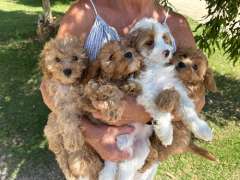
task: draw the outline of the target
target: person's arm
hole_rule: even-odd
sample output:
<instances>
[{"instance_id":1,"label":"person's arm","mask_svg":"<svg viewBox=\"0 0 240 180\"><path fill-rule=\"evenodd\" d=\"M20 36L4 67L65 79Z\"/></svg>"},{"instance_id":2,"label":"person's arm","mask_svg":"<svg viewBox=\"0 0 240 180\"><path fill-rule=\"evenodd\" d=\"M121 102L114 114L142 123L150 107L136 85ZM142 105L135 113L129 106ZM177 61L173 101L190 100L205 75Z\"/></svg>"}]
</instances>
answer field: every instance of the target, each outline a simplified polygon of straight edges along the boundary
<instances>
[{"instance_id":1,"label":"person's arm","mask_svg":"<svg viewBox=\"0 0 240 180\"><path fill-rule=\"evenodd\" d=\"M74 36L79 37L83 39L88 35L93 24L95 19L95 15L91 6L89 3L91 1L81 0L81 2L79 1L72 5L71 6L67 12L66 12L61 21L59 29L57 35L58 38L63 38L67 36Z\"/></svg>"},{"instance_id":2,"label":"person's arm","mask_svg":"<svg viewBox=\"0 0 240 180\"><path fill-rule=\"evenodd\" d=\"M196 49L196 43L191 29L187 20L184 16L174 12L171 12L167 20L167 23L175 40L177 48L177 50L180 49L184 49L191 48Z\"/></svg>"}]
</instances>

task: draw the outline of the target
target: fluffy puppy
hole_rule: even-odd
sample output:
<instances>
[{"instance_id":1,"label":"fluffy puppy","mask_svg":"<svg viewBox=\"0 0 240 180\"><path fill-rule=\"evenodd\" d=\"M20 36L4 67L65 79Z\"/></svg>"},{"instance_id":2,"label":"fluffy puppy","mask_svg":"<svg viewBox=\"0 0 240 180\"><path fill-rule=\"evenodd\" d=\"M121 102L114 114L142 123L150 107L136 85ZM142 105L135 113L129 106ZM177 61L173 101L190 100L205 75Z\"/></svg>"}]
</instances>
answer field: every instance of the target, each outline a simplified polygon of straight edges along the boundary
<instances>
[{"instance_id":1,"label":"fluffy puppy","mask_svg":"<svg viewBox=\"0 0 240 180\"><path fill-rule=\"evenodd\" d=\"M208 62L206 57L201 50L191 49L187 49L183 50L180 50L175 53L171 61L175 66L177 73L178 78L182 81L188 92L188 96L196 103L198 103L200 98L205 97L206 90L213 92L217 91L216 85L212 71L208 66ZM216 158L206 150L197 146L193 142L192 136L190 132L180 120L179 122L174 122L174 136L172 145L168 146L167 148L163 146L154 133L151 138L152 148L147 159L143 169L144 170L152 166L156 161L160 161L165 160L168 156L185 152L191 152L206 158L215 162ZM168 111L172 110L177 108L179 104L176 101L176 91L169 91L168 94L159 94L159 99L163 98L159 103L161 103L159 106ZM167 101L163 99L169 99Z\"/></svg>"},{"instance_id":2,"label":"fluffy puppy","mask_svg":"<svg viewBox=\"0 0 240 180\"><path fill-rule=\"evenodd\" d=\"M93 150L85 144L80 128L80 122L79 117L82 116L85 111L92 108L83 97L84 89L83 80L88 67L88 59L85 54L83 47L83 43L78 39L73 37L67 37L63 39L51 39L45 46L41 55L40 65L44 74L44 78L48 83L47 91L52 95L55 109L54 115L49 116L48 123L44 131L49 143L49 147L55 154L60 167L63 171L67 179L73 179L80 176L87 177L97 176L97 173L90 171L95 163L94 170L100 170L101 162L96 153L93 153ZM77 164L80 168L77 168Z\"/></svg>"},{"instance_id":3,"label":"fluffy puppy","mask_svg":"<svg viewBox=\"0 0 240 180\"><path fill-rule=\"evenodd\" d=\"M139 52L144 56L144 60L145 70L141 72L139 76L134 80L141 85L142 89L142 93L137 97L137 102L145 107L146 111L150 113L153 118L153 127L156 134L161 141L164 146L171 145L173 138L173 127L171 122L172 118L171 111L162 111L161 106L159 106L158 99L159 94L165 92L163 91L174 89L179 95L179 103L178 110L183 118L182 119L183 123L193 132L195 136L204 140L208 141L212 139L212 132L205 121L201 120L196 113L194 104L188 96L187 91L181 81L177 78L175 69L174 65L170 65L170 60L172 56L173 46L172 37L169 29L165 26L159 23L153 19L143 19L137 23L133 29L133 31L141 30L147 30L151 32L151 33L146 34L150 37L142 39L146 42L137 42L137 47ZM148 40L152 38L152 33L154 38L150 41Z\"/></svg>"},{"instance_id":4,"label":"fluffy puppy","mask_svg":"<svg viewBox=\"0 0 240 180\"><path fill-rule=\"evenodd\" d=\"M88 60L83 49L82 44L79 39L69 37L62 40L60 39L53 39L48 42L45 46L42 52L40 64L44 75L44 79L48 80L48 90L50 94L54 94L53 98L55 107L57 112L58 119L61 129L63 135L65 148L70 151L74 151L80 148L83 144L83 138L78 138L82 136L79 127L79 113L82 112L83 104L81 101L82 97L83 89L82 85L80 84L81 78L84 78L84 73L87 69L88 65Z\"/></svg>"},{"instance_id":5,"label":"fluffy puppy","mask_svg":"<svg viewBox=\"0 0 240 180\"><path fill-rule=\"evenodd\" d=\"M109 118L105 119L105 123L110 124L114 123L122 113L120 103L123 96L123 91L128 94L130 90L125 87L129 84L127 80L129 76L133 75L141 70L142 58L136 51L134 48L131 48L126 40L119 41L113 41L105 44L102 48L95 62L94 61L90 70L92 71L88 74L91 76L89 79L95 78L87 83L85 90L85 94L91 101L93 106L104 114Z\"/></svg>"}]
</instances>

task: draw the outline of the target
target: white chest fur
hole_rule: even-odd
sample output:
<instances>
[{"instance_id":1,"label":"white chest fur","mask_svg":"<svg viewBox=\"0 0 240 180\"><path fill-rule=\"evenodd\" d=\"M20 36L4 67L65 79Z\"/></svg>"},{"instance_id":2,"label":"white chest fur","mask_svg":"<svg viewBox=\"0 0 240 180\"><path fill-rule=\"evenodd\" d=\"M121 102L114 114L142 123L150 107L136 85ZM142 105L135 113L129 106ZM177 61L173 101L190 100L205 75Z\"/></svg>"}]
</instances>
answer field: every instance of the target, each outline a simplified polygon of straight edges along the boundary
<instances>
[{"instance_id":1,"label":"white chest fur","mask_svg":"<svg viewBox=\"0 0 240 180\"><path fill-rule=\"evenodd\" d=\"M141 72L140 76L135 81L140 84L142 88L142 93L137 98L137 102L145 107L145 109L151 116L155 122L154 126L154 130L156 134L162 142L162 144L167 146L171 144L173 139L173 128L171 123L172 117L171 112L161 112L156 103L156 99L161 92L167 89L173 88L179 93L180 97L179 112L181 113L183 122L195 135L197 137L206 140L212 140L212 133L206 122L205 122L199 118L195 110L195 106L191 99L188 96L187 91L184 86L181 82L176 76L175 68L172 65L168 66L163 65L164 60L155 61L156 63L150 63L154 62L149 59L145 58L146 66L146 71Z\"/></svg>"},{"instance_id":2,"label":"white chest fur","mask_svg":"<svg viewBox=\"0 0 240 180\"><path fill-rule=\"evenodd\" d=\"M172 88L177 86L181 86L181 82L177 79L175 71L174 66L170 65L169 66L165 66L161 64L154 64L150 65L147 65L145 71L143 71L135 81L141 85L142 89L142 93L138 96L137 101L140 104L144 105L146 109L149 113L151 113L153 109L152 109L154 106L154 109L157 108L155 104L155 100L161 91Z\"/></svg>"}]
</instances>

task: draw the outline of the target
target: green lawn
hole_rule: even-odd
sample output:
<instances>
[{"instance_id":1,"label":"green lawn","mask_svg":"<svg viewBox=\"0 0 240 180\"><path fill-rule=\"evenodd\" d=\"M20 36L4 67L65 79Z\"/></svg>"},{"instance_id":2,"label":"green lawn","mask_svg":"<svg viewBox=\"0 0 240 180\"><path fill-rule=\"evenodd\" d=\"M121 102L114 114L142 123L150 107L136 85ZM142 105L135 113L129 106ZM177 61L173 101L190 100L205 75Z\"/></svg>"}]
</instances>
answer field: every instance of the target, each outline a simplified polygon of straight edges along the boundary
<instances>
[{"instance_id":1,"label":"green lawn","mask_svg":"<svg viewBox=\"0 0 240 180\"><path fill-rule=\"evenodd\" d=\"M42 45L35 41L35 32L36 22L38 14L41 10L40 5L40 1L32 0L1 0L0 5L0 108L0 179L18 179L25 180L29 179L44 180L64 179L55 161L53 156L47 149L47 143L43 136L43 128L46 122L48 111L42 101L39 90L39 72L37 66L38 56L42 47ZM221 93L217 94L211 94L207 97L208 101L204 111L204 113L214 131L215 137L212 143L197 142L206 147L218 157L220 163L212 163L195 156L189 154L177 156L166 161L161 164L158 175L156 179L236 179L240 179L240 98L239 94L240 90L240 65L233 67L226 59L219 50L209 59L210 63L215 72L218 86ZM67 9L67 4L62 0L61 3L55 3L53 7L54 13L60 15ZM191 25L193 28L196 24L191 21Z\"/></svg>"}]
</instances>

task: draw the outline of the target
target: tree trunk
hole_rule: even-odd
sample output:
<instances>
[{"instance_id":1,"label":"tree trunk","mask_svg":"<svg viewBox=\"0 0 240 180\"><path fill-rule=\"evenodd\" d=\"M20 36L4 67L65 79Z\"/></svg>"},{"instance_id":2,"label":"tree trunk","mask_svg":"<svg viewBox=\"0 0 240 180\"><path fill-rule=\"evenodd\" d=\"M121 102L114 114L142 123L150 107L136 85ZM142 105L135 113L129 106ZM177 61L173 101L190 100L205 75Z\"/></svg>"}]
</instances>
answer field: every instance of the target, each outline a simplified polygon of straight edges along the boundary
<instances>
[{"instance_id":1,"label":"tree trunk","mask_svg":"<svg viewBox=\"0 0 240 180\"><path fill-rule=\"evenodd\" d=\"M45 23L49 23L49 24L53 23L53 18L51 9L51 5L50 0L42 0L42 5L44 16L44 21Z\"/></svg>"},{"instance_id":2,"label":"tree trunk","mask_svg":"<svg viewBox=\"0 0 240 180\"><path fill-rule=\"evenodd\" d=\"M56 20L57 19L53 17L51 9L51 5L50 0L42 0L42 3L43 13L39 15L37 25L37 31L38 41L39 39L42 43L43 42L47 40L51 37L53 37L56 33L58 28L58 24Z\"/></svg>"}]
</instances>

